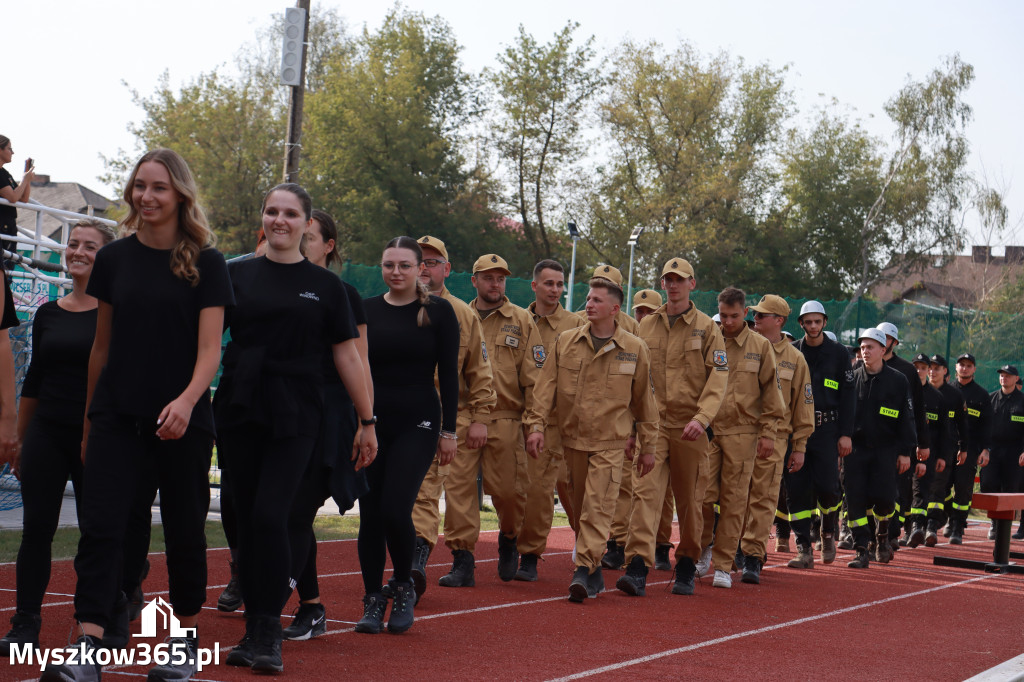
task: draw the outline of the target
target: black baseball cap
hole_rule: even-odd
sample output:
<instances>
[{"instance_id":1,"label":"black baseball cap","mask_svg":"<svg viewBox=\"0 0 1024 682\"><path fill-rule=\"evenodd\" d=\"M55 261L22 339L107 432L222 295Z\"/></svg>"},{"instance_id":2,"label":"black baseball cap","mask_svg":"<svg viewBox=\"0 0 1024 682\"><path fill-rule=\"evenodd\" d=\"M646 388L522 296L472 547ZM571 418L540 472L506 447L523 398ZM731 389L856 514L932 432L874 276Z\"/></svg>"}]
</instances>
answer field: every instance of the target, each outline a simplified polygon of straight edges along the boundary
<instances>
[{"instance_id":1,"label":"black baseball cap","mask_svg":"<svg viewBox=\"0 0 1024 682\"><path fill-rule=\"evenodd\" d=\"M958 363L964 360L968 361L976 365L976 359L972 354L968 353L963 353L957 357L956 362Z\"/></svg>"},{"instance_id":2,"label":"black baseball cap","mask_svg":"<svg viewBox=\"0 0 1024 682\"><path fill-rule=\"evenodd\" d=\"M931 361L927 355L923 353L919 353L918 355L913 358L912 363L918 363L931 364Z\"/></svg>"},{"instance_id":3,"label":"black baseball cap","mask_svg":"<svg viewBox=\"0 0 1024 682\"><path fill-rule=\"evenodd\" d=\"M1005 365L998 370L999 373L1004 373L1010 375L1019 377L1020 375L1016 367L1012 365Z\"/></svg>"},{"instance_id":4,"label":"black baseball cap","mask_svg":"<svg viewBox=\"0 0 1024 682\"><path fill-rule=\"evenodd\" d=\"M942 355L937 354L932 356L930 360L931 364L933 364L948 368L948 364L946 360Z\"/></svg>"}]
</instances>

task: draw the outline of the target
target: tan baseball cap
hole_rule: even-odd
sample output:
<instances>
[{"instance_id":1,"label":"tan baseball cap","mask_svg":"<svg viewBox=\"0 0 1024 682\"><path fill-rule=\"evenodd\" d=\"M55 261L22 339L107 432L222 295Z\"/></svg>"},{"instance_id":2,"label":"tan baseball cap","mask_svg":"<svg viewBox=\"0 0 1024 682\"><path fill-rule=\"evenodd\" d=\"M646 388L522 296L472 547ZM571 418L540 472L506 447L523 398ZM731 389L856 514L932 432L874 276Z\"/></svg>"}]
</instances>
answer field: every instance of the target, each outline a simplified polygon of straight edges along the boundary
<instances>
[{"instance_id":1,"label":"tan baseball cap","mask_svg":"<svg viewBox=\"0 0 1024 682\"><path fill-rule=\"evenodd\" d=\"M473 266L472 273L475 274L479 272L490 270L500 270L507 276L511 276L511 272L508 268L506 261L496 254L485 254L477 259Z\"/></svg>"},{"instance_id":2,"label":"tan baseball cap","mask_svg":"<svg viewBox=\"0 0 1024 682\"><path fill-rule=\"evenodd\" d=\"M633 298L633 309L644 307L654 310L662 306L663 302L661 295L656 291L649 289L644 289L636 293Z\"/></svg>"},{"instance_id":3,"label":"tan baseball cap","mask_svg":"<svg viewBox=\"0 0 1024 682\"><path fill-rule=\"evenodd\" d=\"M682 258L673 258L666 263L663 268L660 276L663 277L667 274L673 273L685 279L694 276L694 271L690 263L686 260Z\"/></svg>"},{"instance_id":4,"label":"tan baseball cap","mask_svg":"<svg viewBox=\"0 0 1024 682\"><path fill-rule=\"evenodd\" d=\"M443 258L447 261L448 259L448 254L444 242L437 238L432 236L426 235L417 240L421 247L429 247L440 253Z\"/></svg>"},{"instance_id":5,"label":"tan baseball cap","mask_svg":"<svg viewBox=\"0 0 1024 682\"><path fill-rule=\"evenodd\" d=\"M608 265L600 265L595 268L592 277L595 278L601 278L606 279L621 287L623 282L623 278L621 272L615 267Z\"/></svg>"},{"instance_id":6,"label":"tan baseball cap","mask_svg":"<svg viewBox=\"0 0 1024 682\"><path fill-rule=\"evenodd\" d=\"M758 304L751 307L751 311L766 314L774 314L783 317L788 317L791 312L791 308L783 298L776 295L769 294L762 297Z\"/></svg>"}]
</instances>

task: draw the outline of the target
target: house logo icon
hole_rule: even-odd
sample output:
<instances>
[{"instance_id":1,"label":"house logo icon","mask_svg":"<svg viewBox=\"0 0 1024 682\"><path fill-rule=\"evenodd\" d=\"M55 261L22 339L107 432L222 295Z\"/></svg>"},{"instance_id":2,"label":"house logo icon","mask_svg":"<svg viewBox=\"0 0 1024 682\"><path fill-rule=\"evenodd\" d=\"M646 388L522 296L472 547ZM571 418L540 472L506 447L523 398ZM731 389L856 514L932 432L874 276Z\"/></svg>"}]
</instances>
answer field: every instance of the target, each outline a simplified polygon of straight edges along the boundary
<instances>
[{"instance_id":1,"label":"house logo icon","mask_svg":"<svg viewBox=\"0 0 1024 682\"><path fill-rule=\"evenodd\" d=\"M172 608L162 597L156 597L145 606L141 613L141 630L139 634L134 634L133 637L152 638L157 636L158 629L167 630L170 637L195 637L195 628L182 628L178 619L174 616ZM158 628L158 620L163 624Z\"/></svg>"}]
</instances>

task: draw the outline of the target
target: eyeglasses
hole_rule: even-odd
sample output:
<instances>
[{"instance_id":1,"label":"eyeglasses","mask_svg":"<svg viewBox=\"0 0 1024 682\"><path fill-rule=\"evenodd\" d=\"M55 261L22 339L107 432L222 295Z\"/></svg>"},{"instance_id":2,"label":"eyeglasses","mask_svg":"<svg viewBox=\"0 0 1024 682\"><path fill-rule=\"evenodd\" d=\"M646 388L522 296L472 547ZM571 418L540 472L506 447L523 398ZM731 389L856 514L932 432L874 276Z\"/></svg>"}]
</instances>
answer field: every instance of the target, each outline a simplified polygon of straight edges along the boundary
<instances>
[{"instance_id":1,"label":"eyeglasses","mask_svg":"<svg viewBox=\"0 0 1024 682\"><path fill-rule=\"evenodd\" d=\"M395 263L389 262L383 262L381 265L382 270L391 271L397 269L402 272L408 272L417 267L418 264L406 262Z\"/></svg>"},{"instance_id":2,"label":"eyeglasses","mask_svg":"<svg viewBox=\"0 0 1024 682\"><path fill-rule=\"evenodd\" d=\"M448 262L443 259L437 259L429 258L422 261L423 265L429 268L433 268L444 264Z\"/></svg>"}]
</instances>

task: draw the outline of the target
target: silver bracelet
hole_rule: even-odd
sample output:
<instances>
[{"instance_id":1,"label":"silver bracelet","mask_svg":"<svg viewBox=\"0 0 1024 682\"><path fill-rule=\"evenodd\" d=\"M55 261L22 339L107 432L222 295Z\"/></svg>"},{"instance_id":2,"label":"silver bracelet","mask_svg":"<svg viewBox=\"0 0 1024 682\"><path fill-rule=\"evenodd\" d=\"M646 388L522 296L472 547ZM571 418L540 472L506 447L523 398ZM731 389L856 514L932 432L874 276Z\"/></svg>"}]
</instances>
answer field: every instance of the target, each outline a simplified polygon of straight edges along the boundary
<instances>
[{"instance_id":1,"label":"silver bracelet","mask_svg":"<svg viewBox=\"0 0 1024 682\"><path fill-rule=\"evenodd\" d=\"M440 430L440 438L456 441L458 440L456 432Z\"/></svg>"}]
</instances>

